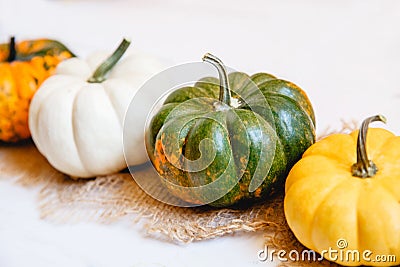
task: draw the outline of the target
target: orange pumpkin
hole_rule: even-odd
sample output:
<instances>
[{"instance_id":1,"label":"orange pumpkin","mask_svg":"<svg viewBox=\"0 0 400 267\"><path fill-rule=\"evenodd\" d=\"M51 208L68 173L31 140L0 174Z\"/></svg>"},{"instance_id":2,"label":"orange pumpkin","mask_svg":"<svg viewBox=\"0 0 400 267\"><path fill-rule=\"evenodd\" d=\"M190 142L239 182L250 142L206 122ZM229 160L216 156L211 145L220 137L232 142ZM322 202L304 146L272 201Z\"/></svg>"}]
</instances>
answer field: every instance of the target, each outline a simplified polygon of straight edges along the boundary
<instances>
[{"instance_id":1,"label":"orange pumpkin","mask_svg":"<svg viewBox=\"0 0 400 267\"><path fill-rule=\"evenodd\" d=\"M42 39L23 41L16 44L13 36L8 44L0 44L0 140L7 142L16 142L30 137L30 132L28 126L28 117L29 105L34 94L44 80L50 76L59 62L67 58L74 56L64 45L57 41L46 39Z\"/></svg>"}]
</instances>

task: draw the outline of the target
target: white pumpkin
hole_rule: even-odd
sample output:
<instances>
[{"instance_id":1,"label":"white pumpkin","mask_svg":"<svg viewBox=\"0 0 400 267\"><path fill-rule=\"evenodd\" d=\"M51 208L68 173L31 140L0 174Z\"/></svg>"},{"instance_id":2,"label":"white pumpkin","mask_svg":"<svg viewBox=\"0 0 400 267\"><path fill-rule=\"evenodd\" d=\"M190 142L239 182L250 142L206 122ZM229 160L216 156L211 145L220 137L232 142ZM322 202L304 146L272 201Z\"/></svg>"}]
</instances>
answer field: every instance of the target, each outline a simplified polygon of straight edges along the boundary
<instances>
[{"instance_id":1,"label":"white pumpkin","mask_svg":"<svg viewBox=\"0 0 400 267\"><path fill-rule=\"evenodd\" d=\"M126 167L123 151L123 123L125 113L135 93L145 81L155 74L162 70L162 64L154 58L143 54L134 53L118 61L130 44L125 40L108 60L111 70L107 70L107 66L99 67L106 58L105 54L96 54L89 57L86 61L78 58L67 60L58 65L55 75L47 79L38 90L32 100L29 113L29 125L33 140L39 150L56 169L73 177L79 177L83 178L109 174L120 171ZM131 137L132 144L139 144L134 157L130 157L130 164L141 164L147 160L146 152L142 144L144 139L144 125L131 125L138 128ZM97 81L88 82L89 78L97 75ZM108 74L103 82L104 73Z\"/></svg>"}]
</instances>

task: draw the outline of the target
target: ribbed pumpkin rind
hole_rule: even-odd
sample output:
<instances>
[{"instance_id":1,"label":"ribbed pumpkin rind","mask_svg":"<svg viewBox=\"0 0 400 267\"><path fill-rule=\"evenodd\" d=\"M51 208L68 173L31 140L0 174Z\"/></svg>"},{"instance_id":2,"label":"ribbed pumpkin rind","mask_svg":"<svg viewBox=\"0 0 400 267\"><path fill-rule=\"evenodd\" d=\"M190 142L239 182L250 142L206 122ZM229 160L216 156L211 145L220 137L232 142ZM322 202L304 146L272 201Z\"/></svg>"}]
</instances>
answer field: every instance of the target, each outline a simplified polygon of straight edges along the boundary
<instances>
[{"instance_id":1,"label":"ribbed pumpkin rind","mask_svg":"<svg viewBox=\"0 0 400 267\"><path fill-rule=\"evenodd\" d=\"M30 133L28 125L28 115L30 102L34 94L44 80L54 73L57 63L74 55L62 44L54 40L42 39L25 41L16 44L16 56L15 60L11 62L7 62L9 51L9 44L0 44L0 140L7 142L16 142L30 137Z\"/></svg>"},{"instance_id":2,"label":"ribbed pumpkin rind","mask_svg":"<svg viewBox=\"0 0 400 267\"><path fill-rule=\"evenodd\" d=\"M205 169L197 172L191 172L185 171L171 164L165 154L164 148L177 140L166 134L168 126L181 121L185 118L174 110L184 107L183 102L200 97L214 99L218 103L219 87L219 79L211 77L203 78L192 87L180 88L169 95L162 108L152 119L147 139L147 149L153 164L162 177L174 184L186 187L195 187L208 184L220 178L221 187L214 191L200 191L202 195L189 190L181 191L170 187L171 193L188 202L199 204L207 203L213 206L221 207L264 199L274 192L283 188L286 176L290 169L308 147L315 142L315 116L309 99L301 89L292 83L278 79L267 73L258 73L250 77L246 74L238 72L229 74L229 83L233 97L239 99L241 103L239 107L223 111L213 110L212 104L206 108L204 103L199 104L200 115L206 114L210 117L218 117L217 121L225 122L222 127L210 119L199 118L188 124L184 134L178 137L182 155L191 160L197 160L200 156L199 145L201 140L208 138L215 141L219 144L214 162ZM268 136L275 135L272 130L276 131L276 141L273 148L274 155L271 168L267 170L262 184L254 192L249 192L249 185L256 167L259 162L261 167L267 161L259 158L262 148L253 143L249 147L250 151L249 160L246 166L240 165L241 149L236 149L233 140L242 138L247 133L240 132L239 127L235 127L235 121L227 122L227 114L232 111L249 126L256 127ZM252 102L257 103L257 99L260 95L260 90L270 107L270 111L259 115ZM224 196L210 203L206 202L220 191L228 192ZM219 176L226 171L230 179Z\"/></svg>"}]
</instances>

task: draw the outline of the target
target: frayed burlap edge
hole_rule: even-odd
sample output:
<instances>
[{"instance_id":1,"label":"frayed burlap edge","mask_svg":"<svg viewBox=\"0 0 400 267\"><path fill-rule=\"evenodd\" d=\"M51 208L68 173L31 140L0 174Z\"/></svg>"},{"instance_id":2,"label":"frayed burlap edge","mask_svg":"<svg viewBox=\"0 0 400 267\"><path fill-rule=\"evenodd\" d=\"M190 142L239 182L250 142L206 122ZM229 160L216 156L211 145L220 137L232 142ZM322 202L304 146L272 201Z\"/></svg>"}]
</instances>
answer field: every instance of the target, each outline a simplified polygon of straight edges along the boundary
<instances>
[{"instance_id":1,"label":"frayed burlap edge","mask_svg":"<svg viewBox=\"0 0 400 267\"><path fill-rule=\"evenodd\" d=\"M283 208L283 196L277 196L262 204L257 204L245 209L217 209L208 207L184 208L171 206L160 202L147 195L134 181L129 173L122 173L89 179L73 180L52 168L31 142L17 145L1 145L0 150L0 179L14 179L18 183L27 187L37 186L41 188L39 195L39 208L42 218L48 220L60 223L70 222L93 221L104 223L112 223L122 219L126 219L133 223L143 220L148 235L162 237L173 242L185 243L209 239L240 232L252 232L259 231L265 235L266 245L274 249L295 250L300 252L305 249L295 238L286 223ZM324 260L320 262L288 262L280 264L284 266L334 266L334 264ZM343 128L339 131L334 131L326 129L320 138L336 132L348 132L355 129L357 125L354 121L349 123L343 123ZM146 168L143 168L142 173L137 175L146 175Z\"/></svg>"}]
</instances>

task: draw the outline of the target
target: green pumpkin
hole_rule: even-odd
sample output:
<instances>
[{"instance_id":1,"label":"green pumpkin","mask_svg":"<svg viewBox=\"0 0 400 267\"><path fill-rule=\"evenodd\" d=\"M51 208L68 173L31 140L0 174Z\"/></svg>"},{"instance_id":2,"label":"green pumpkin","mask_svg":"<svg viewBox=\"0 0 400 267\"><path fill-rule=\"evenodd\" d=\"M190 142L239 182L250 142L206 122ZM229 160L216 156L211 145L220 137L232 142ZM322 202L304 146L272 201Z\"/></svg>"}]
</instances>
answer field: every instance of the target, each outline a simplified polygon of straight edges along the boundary
<instances>
[{"instance_id":1,"label":"green pumpkin","mask_svg":"<svg viewBox=\"0 0 400 267\"><path fill-rule=\"evenodd\" d=\"M300 158L305 150L315 142L315 117L310 101L304 92L294 84L265 73L260 73L250 76L240 72L233 72L228 75L222 62L214 56L206 54L203 60L214 65L219 73L219 78L207 77L200 80L194 86L180 88L170 94L159 111L152 118L146 136L146 148L153 165L172 194L187 202L197 205L207 204L220 207L230 206L244 202L266 199L276 190L282 188L289 170Z\"/></svg>"}]
</instances>

